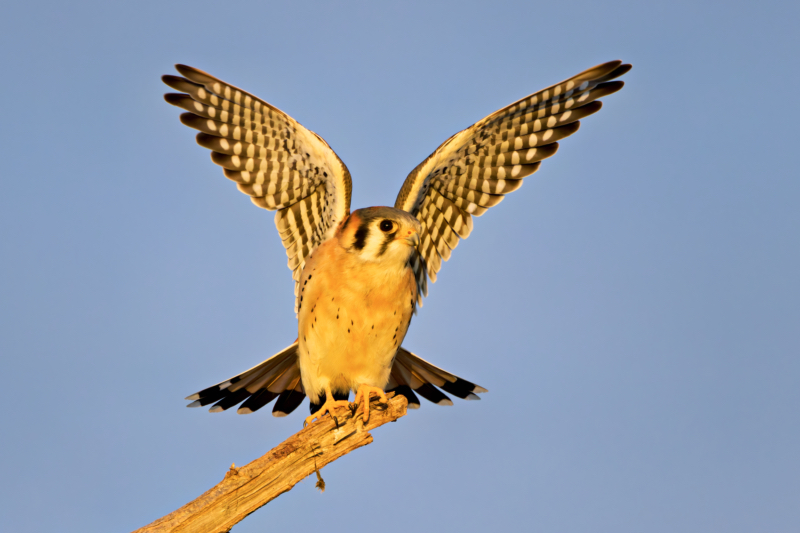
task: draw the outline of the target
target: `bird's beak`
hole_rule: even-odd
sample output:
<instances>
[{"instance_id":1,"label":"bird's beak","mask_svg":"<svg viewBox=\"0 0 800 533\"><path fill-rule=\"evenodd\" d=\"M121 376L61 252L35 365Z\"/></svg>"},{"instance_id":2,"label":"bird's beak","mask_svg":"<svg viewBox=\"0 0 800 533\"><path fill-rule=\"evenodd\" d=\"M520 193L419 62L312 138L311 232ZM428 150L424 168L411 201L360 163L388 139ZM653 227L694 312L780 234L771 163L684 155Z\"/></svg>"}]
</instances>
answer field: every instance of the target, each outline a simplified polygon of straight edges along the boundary
<instances>
[{"instance_id":1,"label":"bird's beak","mask_svg":"<svg viewBox=\"0 0 800 533\"><path fill-rule=\"evenodd\" d=\"M408 236L405 239L412 247L417 248L420 242L420 240L419 236L417 232L413 232Z\"/></svg>"}]
</instances>

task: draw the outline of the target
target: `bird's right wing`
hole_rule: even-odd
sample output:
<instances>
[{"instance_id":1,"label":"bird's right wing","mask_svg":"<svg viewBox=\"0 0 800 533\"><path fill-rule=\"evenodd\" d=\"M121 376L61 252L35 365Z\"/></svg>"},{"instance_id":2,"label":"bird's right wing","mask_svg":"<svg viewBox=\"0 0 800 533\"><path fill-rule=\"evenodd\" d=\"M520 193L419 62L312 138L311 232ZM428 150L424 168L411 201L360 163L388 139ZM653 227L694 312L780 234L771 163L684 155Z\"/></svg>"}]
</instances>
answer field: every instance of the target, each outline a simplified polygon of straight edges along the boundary
<instances>
[{"instance_id":1,"label":"bird's right wing","mask_svg":"<svg viewBox=\"0 0 800 533\"><path fill-rule=\"evenodd\" d=\"M317 246L332 236L339 223L349 215L351 194L351 179L348 169L324 140L275 107L200 70L183 65L176 65L177 71L185 77L166 75L162 77L163 83L181 92L165 94L165 101L188 111L179 117L185 125L200 131L196 138L198 144L211 150L212 161L223 168L225 176L237 183L239 190L250 196L256 206L276 211L275 222L289 259L288 266L293 272L296 294L298 280L306 259Z\"/></svg>"}]
</instances>

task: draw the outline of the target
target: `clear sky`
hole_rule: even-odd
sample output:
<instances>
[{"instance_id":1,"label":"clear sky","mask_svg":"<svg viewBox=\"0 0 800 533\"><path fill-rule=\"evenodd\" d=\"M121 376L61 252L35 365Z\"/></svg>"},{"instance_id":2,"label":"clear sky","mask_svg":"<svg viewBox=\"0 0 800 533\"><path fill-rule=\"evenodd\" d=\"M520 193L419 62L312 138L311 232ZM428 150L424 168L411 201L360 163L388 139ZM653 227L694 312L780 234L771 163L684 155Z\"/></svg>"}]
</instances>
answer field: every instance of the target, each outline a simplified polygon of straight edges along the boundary
<instances>
[{"instance_id":1,"label":"clear sky","mask_svg":"<svg viewBox=\"0 0 800 533\"><path fill-rule=\"evenodd\" d=\"M289 530L334 532L370 527L374 531L709 532L795 532L800 530L800 178L797 171L800 2L300 2L193 2L5 2L0 10L0 154L0 358L4 406L0 442L0 530L18 533L131 531L173 510L217 483L231 463L247 464L301 428L307 406L280 420L265 409L249 416L186 409L182 397L244 370L291 343L297 337L290 274L271 214L255 207L223 176L162 96L169 89L159 81L178 62L196 66L267 100L325 138L353 172L353 207L392 204L406 174L446 138L496 109L598 63L618 58L634 64L624 87L515 193L476 222L474 231L445 264L404 344L408 349L490 390L481 401L423 407L375 434L375 443L322 470L329 490L319 495L311 478L233 528L236 533Z\"/></svg>"}]
</instances>

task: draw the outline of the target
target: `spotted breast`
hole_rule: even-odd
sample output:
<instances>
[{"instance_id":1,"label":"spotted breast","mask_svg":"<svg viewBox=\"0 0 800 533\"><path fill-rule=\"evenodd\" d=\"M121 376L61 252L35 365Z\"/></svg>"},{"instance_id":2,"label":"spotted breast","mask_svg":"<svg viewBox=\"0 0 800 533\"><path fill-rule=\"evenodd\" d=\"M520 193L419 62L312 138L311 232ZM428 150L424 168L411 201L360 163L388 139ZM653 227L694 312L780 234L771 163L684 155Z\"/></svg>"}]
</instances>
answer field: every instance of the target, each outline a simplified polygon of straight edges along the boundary
<instances>
[{"instance_id":1,"label":"spotted breast","mask_svg":"<svg viewBox=\"0 0 800 533\"><path fill-rule=\"evenodd\" d=\"M408 329L417 298L417 284L410 264L418 242L419 222L407 213L387 206L357 210L341 223L334 236L319 246L308 259L300 278L298 321L299 347L299 363L304 390L313 403L318 403L328 387L337 395L343 395L363 385L383 389L387 384L394 358Z\"/></svg>"}]
</instances>

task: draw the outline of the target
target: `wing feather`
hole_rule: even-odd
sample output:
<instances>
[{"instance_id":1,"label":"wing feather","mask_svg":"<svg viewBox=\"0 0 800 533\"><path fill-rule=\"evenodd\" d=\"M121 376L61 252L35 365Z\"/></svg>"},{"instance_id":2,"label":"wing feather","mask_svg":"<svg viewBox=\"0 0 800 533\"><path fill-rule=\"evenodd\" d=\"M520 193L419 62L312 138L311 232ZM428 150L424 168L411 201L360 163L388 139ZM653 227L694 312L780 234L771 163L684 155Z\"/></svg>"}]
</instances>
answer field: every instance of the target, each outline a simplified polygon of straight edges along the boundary
<instances>
[{"instance_id":1,"label":"wing feather","mask_svg":"<svg viewBox=\"0 0 800 533\"><path fill-rule=\"evenodd\" d=\"M198 144L210 150L212 161L223 168L224 175L235 182L239 190L250 197L254 204L265 209L277 211L275 221L287 252L288 265L296 282L306 259L320 243L332 236L339 222L350 213L351 179L348 169L323 139L301 125L279 109L256 97L193 67L175 65L181 76L168 75L161 77L165 84L180 92L165 94L165 101L186 111L180 115L181 123L199 131L196 139ZM291 406L296 398L286 396L286 407Z\"/></svg>"},{"instance_id":2,"label":"wing feather","mask_svg":"<svg viewBox=\"0 0 800 533\"><path fill-rule=\"evenodd\" d=\"M554 155L558 149L558 142L578 131L582 119L599 111L603 104L598 100L619 90L624 86L623 81L612 81L629 71L631 66L617 60L590 68L571 78L525 97L495 112L448 139L408 175L394 205L416 216L421 224L419 251L422 276L435 281L442 262L448 260L459 239L467 238L472 229L472 216L479 216L502 201L505 195L518 189L526 177L538 170L543 160ZM422 290L423 284L418 275L418 284Z\"/></svg>"}]
</instances>

